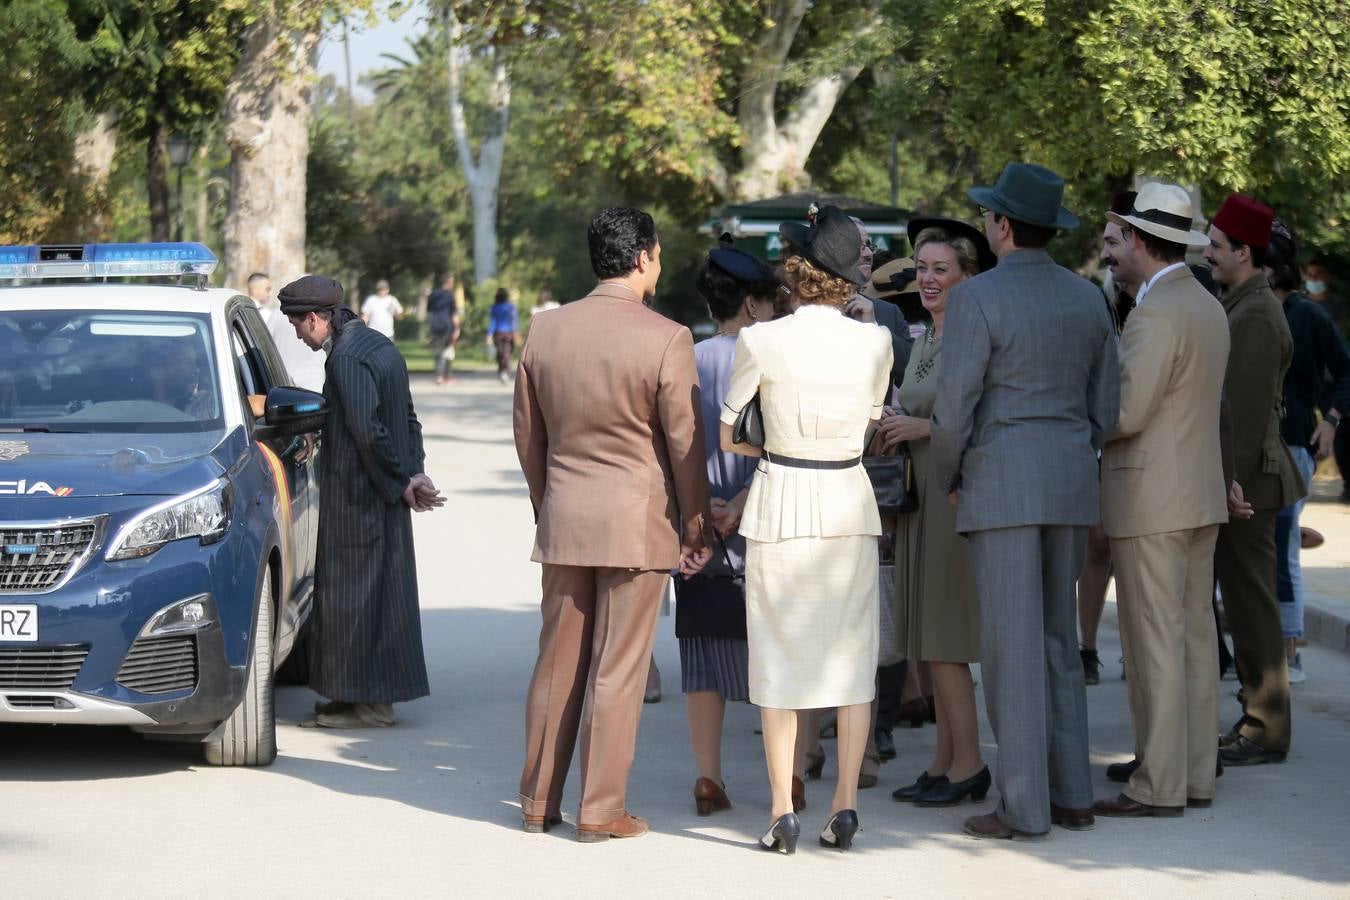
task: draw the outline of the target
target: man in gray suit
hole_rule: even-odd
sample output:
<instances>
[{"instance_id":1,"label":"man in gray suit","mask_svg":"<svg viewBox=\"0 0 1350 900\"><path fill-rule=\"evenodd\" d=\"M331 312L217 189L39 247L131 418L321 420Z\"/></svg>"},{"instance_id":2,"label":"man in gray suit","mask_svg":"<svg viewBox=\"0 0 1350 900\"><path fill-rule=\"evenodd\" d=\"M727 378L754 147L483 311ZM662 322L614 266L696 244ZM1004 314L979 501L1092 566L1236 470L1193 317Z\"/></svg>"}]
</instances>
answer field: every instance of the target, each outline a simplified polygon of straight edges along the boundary
<instances>
[{"instance_id":1,"label":"man in gray suit","mask_svg":"<svg viewBox=\"0 0 1350 900\"><path fill-rule=\"evenodd\" d=\"M1001 259L997 267L953 288L948 306L944 353L932 423L933 465L957 504L957 529L969 538L982 619L982 667L987 709L999 747L995 779L1002 799L996 812L967 819L964 829L976 837L1033 840L1047 836L1052 823L1078 831L1093 827L1084 681L1075 622L1075 580L1081 567L1088 527L1099 521L1098 452L1116 424L1119 401L1119 371L1114 330L1098 288L1055 263L1044 249L1057 230L1077 228L1078 219L1061 205L1064 181L1055 173L1037 165L1010 163L993 186L972 188L968 195L983 208L988 242Z\"/></svg>"}]
</instances>

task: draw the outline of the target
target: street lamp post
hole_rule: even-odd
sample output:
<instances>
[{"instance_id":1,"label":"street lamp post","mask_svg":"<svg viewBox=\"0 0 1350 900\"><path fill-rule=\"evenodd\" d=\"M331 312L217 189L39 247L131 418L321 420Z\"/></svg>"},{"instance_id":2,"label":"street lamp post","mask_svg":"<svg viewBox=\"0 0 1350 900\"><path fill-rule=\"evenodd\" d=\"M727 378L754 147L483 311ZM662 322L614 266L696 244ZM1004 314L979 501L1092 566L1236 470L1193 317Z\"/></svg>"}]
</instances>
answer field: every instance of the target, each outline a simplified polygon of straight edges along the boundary
<instances>
[{"instance_id":1,"label":"street lamp post","mask_svg":"<svg viewBox=\"0 0 1350 900\"><path fill-rule=\"evenodd\" d=\"M171 164L174 168L176 173L176 180L175 201L176 205L175 220L175 240L180 242L183 238L183 172L193 153L194 147L190 139L181 135L175 135L168 139L168 152Z\"/></svg>"}]
</instances>

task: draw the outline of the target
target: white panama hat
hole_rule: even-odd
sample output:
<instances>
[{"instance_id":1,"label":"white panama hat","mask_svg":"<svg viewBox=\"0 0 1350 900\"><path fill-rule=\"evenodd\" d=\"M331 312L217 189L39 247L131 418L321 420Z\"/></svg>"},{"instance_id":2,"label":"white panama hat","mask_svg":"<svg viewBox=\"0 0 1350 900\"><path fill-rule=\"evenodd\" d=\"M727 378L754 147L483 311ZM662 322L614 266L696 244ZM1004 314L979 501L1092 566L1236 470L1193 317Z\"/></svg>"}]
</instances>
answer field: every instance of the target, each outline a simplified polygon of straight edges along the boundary
<instances>
[{"instance_id":1,"label":"white panama hat","mask_svg":"<svg viewBox=\"0 0 1350 900\"><path fill-rule=\"evenodd\" d=\"M1108 211L1107 216L1111 221L1137 229L1171 242L1195 247L1208 246L1210 241L1207 235L1193 229L1194 215L1190 196L1184 189L1176 185L1160 183L1150 183L1143 186L1136 196L1133 210L1126 216Z\"/></svg>"}]
</instances>

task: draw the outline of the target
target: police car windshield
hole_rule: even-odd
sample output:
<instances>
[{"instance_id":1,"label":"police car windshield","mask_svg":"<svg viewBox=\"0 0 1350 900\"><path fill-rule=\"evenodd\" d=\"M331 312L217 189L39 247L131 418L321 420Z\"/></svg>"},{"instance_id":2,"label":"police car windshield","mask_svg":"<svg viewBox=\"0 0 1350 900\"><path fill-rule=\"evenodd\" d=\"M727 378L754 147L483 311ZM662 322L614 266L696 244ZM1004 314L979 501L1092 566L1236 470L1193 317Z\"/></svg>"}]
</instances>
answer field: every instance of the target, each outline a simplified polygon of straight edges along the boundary
<instances>
[{"instance_id":1,"label":"police car windshield","mask_svg":"<svg viewBox=\"0 0 1350 900\"><path fill-rule=\"evenodd\" d=\"M0 312L0 431L19 430L62 432L201 432L224 428L208 317L194 314L84 310L25 310Z\"/></svg>"}]
</instances>

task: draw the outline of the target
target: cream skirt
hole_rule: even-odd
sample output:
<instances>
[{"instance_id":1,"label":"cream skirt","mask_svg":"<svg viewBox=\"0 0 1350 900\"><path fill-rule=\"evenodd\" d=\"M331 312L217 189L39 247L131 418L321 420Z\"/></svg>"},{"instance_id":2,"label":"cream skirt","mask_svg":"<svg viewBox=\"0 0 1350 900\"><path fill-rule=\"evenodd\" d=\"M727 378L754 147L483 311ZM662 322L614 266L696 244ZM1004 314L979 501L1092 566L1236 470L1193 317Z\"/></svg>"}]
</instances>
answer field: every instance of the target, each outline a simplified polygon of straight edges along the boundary
<instances>
[{"instance_id":1,"label":"cream skirt","mask_svg":"<svg viewBox=\"0 0 1350 900\"><path fill-rule=\"evenodd\" d=\"M769 543L747 539L746 591L750 700L761 707L788 709L827 708L872 702L875 695L879 619L877 538L871 534L828 538L804 537Z\"/></svg>"}]
</instances>

